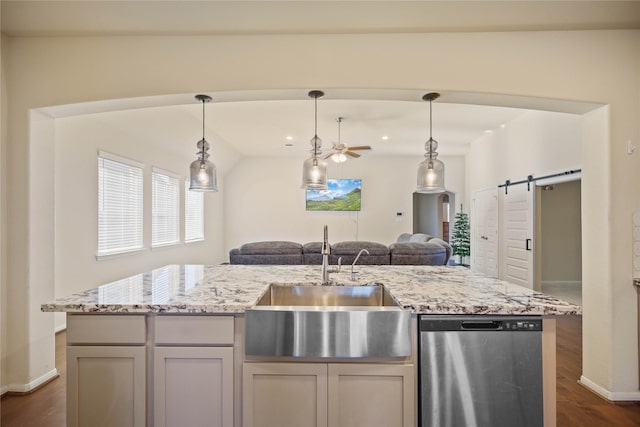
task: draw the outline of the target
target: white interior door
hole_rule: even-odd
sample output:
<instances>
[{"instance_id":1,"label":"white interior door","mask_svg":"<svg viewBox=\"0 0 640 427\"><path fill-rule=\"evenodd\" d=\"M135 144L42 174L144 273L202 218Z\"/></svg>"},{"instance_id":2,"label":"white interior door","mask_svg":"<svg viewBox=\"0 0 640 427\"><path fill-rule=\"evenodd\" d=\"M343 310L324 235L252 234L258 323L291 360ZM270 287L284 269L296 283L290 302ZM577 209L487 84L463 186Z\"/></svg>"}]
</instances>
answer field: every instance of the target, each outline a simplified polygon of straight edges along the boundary
<instances>
[{"instance_id":1,"label":"white interior door","mask_svg":"<svg viewBox=\"0 0 640 427\"><path fill-rule=\"evenodd\" d=\"M491 189L476 191L474 195L474 211L472 217L471 231L472 239L471 249L472 255L472 269L491 277L498 277L498 188L491 188Z\"/></svg>"},{"instance_id":2,"label":"white interior door","mask_svg":"<svg viewBox=\"0 0 640 427\"><path fill-rule=\"evenodd\" d=\"M528 191L526 185L518 185L508 188L508 193L503 195L502 211L503 225L503 252L504 256L503 269L503 279L532 289L534 284L534 230L534 213L535 187Z\"/></svg>"}]
</instances>

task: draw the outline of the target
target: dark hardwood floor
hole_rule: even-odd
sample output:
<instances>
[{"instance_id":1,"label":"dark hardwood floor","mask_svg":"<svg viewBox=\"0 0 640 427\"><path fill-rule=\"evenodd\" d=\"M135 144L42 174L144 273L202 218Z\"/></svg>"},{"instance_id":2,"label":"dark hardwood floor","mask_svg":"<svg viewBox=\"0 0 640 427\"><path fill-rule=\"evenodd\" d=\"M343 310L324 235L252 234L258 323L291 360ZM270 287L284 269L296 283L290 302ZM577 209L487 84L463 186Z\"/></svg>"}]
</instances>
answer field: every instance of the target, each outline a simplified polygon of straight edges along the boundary
<instances>
[{"instance_id":1,"label":"dark hardwood floor","mask_svg":"<svg viewBox=\"0 0 640 427\"><path fill-rule=\"evenodd\" d=\"M582 369L582 342L581 317L561 317L557 317L557 427L579 427L640 426L640 404L625 405L614 405L599 397L578 384ZM65 394L66 380L65 352L66 333L61 333L56 336L56 366L61 376L33 393L21 396L4 396L0 402L1 409L0 422L1 427L65 427L66 398Z\"/></svg>"},{"instance_id":2,"label":"dark hardwood floor","mask_svg":"<svg viewBox=\"0 0 640 427\"><path fill-rule=\"evenodd\" d=\"M4 395L0 401L0 426L15 427L66 427L66 331L56 334L56 367L59 373L59 377L33 392L25 395Z\"/></svg>"},{"instance_id":3,"label":"dark hardwood floor","mask_svg":"<svg viewBox=\"0 0 640 427\"><path fill-rule=\"evenodd\" d=\"M578 383L582 370L582 316L558 316L557 321L557 427L622 427L640 426L640 404L615 405L589 391Z\"/></svg>"}]
</instances>

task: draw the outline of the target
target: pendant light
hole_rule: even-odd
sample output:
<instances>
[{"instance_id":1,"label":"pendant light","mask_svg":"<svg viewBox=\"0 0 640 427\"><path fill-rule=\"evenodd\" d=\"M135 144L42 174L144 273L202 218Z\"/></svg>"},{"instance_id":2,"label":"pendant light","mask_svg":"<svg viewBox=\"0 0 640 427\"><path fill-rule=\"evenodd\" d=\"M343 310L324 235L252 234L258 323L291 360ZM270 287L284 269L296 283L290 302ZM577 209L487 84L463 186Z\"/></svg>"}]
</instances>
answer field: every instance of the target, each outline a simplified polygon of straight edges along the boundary
<instances>
[{"instance_id":1,"label":"pendant light","mask_svg":"<svg viewBox=\"0 0 640 427\"><path fill-rule=\"evenodd\" d=\"M190 164L190 191L213 192L217 192L217 187L216 168L214 164L208 160L209 156L208 151L210 147L209 143L205 140L205 103L209 102L213 99L207 95L196 95L195 99L202 102L202 131L203 135L201 140L197 144L198 151L197 154L198 158Z\"/></svg>"},{"instance_id":2,"label":"pendant light","mask_svg":"<svg viewBox=\"0 0 640 427\"><path fill-rule=\"evenodd\" d=\"M321 147L322 143L321 139L317 135L317 99L325 95L323 92L318 90L309 91L308 97L314 98L315 118L315 129L314 136L310 141L312 148L310 157L304 161L303 165L302 180L302 188L309 190L327 190L327 165L325 161L318 156L322 153Z\"/></svg>"},{"instance_id":3,"label":"pendant light","mask_svg":"<svg viewBox=\"0 0 640 427\"><path fill-rule=\"evenodd\" d=\"M429 93L423 96L423 100L429 101L429 113L430 135L429 139L425 144L425 155L426 159L420 163L417 173L417 186L416 193L434 194L441 193L446 191L444 184L444 166L443 162L437 159L438 153L437 154L438 142L432 136L432 101L440 97L439 93Z\"/></svg>"}]
</instances>

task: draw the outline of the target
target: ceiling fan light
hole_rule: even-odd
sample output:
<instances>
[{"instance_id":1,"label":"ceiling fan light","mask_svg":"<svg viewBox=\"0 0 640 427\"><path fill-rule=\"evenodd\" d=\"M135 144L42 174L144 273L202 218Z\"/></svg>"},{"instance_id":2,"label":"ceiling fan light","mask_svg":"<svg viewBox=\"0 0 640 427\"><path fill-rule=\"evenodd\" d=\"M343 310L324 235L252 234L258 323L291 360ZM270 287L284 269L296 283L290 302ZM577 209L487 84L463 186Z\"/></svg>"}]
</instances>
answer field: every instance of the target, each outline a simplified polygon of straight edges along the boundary
<instances>
[{"instance_id":1,"label":"ceiling fan light","mask_svg":"<svg viewBox=\"0 0 640 427\"><path fill-rule=\"evenodd\" d=\"M336 153L331 156L331 158L332 160L337 163L342 163L346 161L347 159L346 155L343 153Z\"/></svg>"}]
</instances>

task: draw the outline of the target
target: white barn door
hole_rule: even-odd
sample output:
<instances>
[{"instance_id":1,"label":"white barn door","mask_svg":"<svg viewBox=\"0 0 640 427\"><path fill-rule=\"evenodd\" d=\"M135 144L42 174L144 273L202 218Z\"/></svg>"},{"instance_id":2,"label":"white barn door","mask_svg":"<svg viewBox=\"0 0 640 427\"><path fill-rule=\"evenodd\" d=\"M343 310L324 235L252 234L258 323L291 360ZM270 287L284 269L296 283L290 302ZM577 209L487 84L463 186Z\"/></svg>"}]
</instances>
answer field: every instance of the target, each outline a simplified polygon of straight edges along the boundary
<instances>
[{"instance_id":1,"label":"white barn door","mask_svg":"<svg viewBox=\"0 0 640 427\"><path fill-rule=\"evenodd\" d=\"M535 188L533 184L529 192L526 185L522 184L508 187L508 193L503 195L502 211L503 225L503 275L502 279L533 289L534 285L534 272L535 268L534 259L534 212Z\"/></svg>"},{"instance_id":2,"label":"white barn door","mask_svg":"<svg viewBox=\"0 0 640 427\"><path fill-rule=\"evenodd\" d=\"M476 271L491 277L498 278L498 250L499 246L498 239L498 188L485 189L474 192L473 207L473 211L471 217L471 268Z\"/></svg>"}]
</instances>

